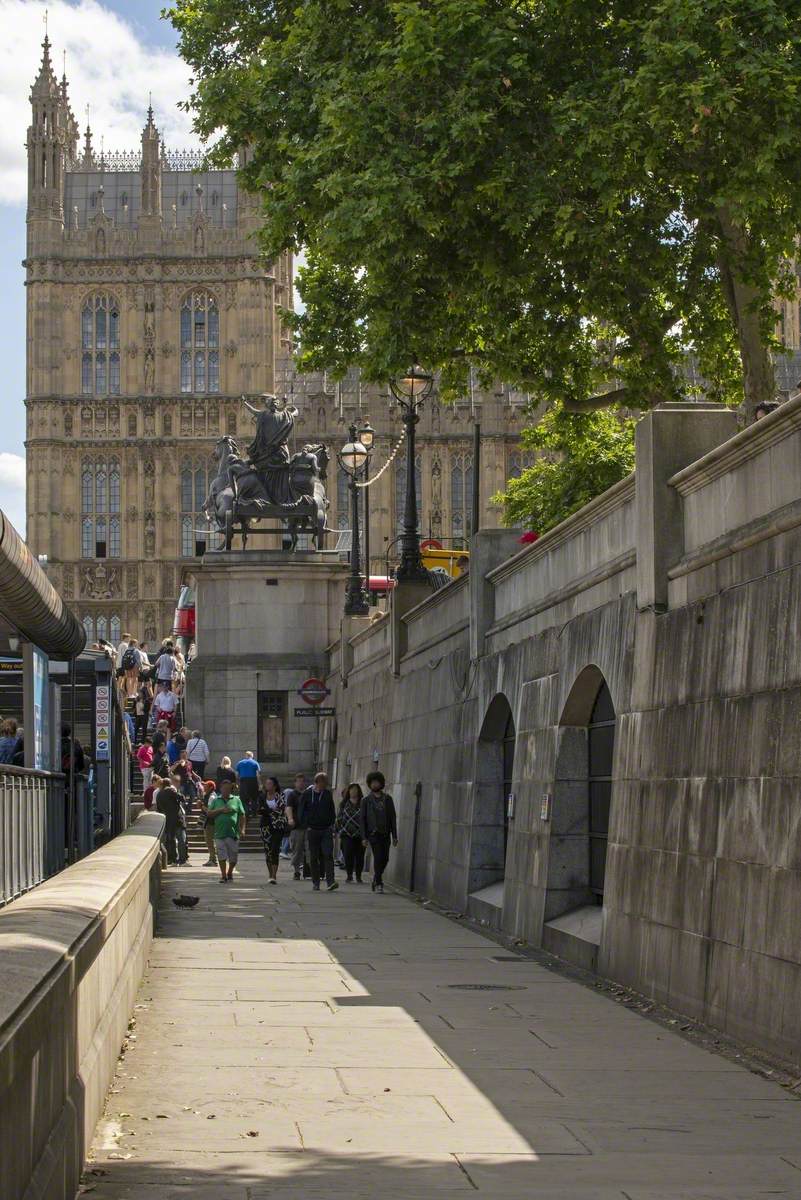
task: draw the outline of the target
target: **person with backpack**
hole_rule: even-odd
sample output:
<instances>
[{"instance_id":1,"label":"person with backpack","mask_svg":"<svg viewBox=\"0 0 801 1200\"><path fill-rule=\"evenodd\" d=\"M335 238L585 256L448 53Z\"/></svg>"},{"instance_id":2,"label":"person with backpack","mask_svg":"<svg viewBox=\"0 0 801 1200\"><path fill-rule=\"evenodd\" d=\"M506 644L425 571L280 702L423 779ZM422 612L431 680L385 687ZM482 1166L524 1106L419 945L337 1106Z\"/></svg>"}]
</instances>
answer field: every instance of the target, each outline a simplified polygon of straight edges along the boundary
<instances>
[{"instance_id":1,"label":"person with backpack","mask_svg":"<svg viewBox=\"0 0 801 1200\"><path fill-rule=\"evenodd\" d=\"M371 888L374 892L383 893L383 873L388 863L390 844L398 847L396 811L392 797L384 791L386 777L379 771L374 771L367 775L368 794L362 801L360 808L360 817L363 847L372 847L374 875Z\"/></svg>"},{"instance_id":2,"label":"person with backpack","mask_svg":"<svg viewBox=\"0 0 801 1200\"><path fill-rule=\"evenodd\" d=\"M120 662L123 674L121 689L126 700L135 698L139 687L139 672L141 664L141 655L137 647L137 642L135 638L131 638L121 657Z\"/></svg>"}]
</instances>

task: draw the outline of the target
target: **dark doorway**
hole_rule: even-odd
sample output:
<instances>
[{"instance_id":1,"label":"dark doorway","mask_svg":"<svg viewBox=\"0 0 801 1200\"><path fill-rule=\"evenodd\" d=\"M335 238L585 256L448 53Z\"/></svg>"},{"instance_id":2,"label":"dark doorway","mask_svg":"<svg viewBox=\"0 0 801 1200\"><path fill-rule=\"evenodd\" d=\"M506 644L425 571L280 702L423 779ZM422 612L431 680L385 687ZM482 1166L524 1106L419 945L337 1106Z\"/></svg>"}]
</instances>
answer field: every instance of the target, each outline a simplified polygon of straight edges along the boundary
<instances>
[{"instance_id":1,"label":"dark doorway","mask_svg":"<svg viewBox=\"0 0 801 1200\"><path fill-rule=\"evenodd\" d=\"M505 696L499 693L491 702L484 720L476 750L476 763L470 841L470 862L468 890L473 892L504 880L509 834L508 799L512 791L516 737L516 729L511 707Z\"/></svg>"},{"instance_id":2,"label":"dark doorway","mask_svg":"<svg viewBox=\"0 0 801 1200\"><path fill-rule=\"evenodd\" d=\"M589 861L589 886L597 904L603 904L604 883L609 827L615 730L615 713L609 688L604 680L599 690L592 711L588 727Z\"/></svg>"}]
</instances>

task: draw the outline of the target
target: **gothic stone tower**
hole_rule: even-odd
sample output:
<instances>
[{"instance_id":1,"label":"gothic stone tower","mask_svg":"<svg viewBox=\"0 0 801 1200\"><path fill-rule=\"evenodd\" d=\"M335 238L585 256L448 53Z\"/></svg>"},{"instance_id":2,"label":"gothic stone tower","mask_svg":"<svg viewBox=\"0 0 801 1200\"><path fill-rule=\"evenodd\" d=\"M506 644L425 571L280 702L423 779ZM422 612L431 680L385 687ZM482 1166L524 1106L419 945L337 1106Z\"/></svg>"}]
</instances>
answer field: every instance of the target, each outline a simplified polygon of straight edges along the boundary
<instances>
[{"instance_id":1,"label":"gothic stone tower","mask_svg":"<svg viewBox=\"0 0 801 1200\"><path fill-rule=\"evenodd\" d=\"M290 345L276 309L292 304L292 264L289 255L267 269L252 238L258 218L251 201L238 190L236 170L201 171L201 155L168 153L148 110L140 152L97 156L88 126L82 147L65 80L56 80L46 37L41 67L31 92L32 118L28 131L27 294L27 538L33 552L47 557L49 575L84 623L90 641L128 631L152 643L170 631L182 563L203 552L212 539L200 510L206 495L214 443L224 433L247 435L239 396L274 390L276 353L287 354Z\"/></svg>"}]
</instances>

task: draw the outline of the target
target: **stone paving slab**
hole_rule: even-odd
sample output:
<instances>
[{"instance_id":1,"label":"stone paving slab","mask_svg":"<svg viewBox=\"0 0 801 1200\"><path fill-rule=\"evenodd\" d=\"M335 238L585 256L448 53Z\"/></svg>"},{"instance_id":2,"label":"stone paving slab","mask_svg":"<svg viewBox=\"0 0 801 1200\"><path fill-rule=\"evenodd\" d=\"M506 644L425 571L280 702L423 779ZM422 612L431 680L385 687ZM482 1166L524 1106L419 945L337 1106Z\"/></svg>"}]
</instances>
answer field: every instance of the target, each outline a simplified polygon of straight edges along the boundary
<instances>
[{"instance_id":1,"label":"stone paving slab","mask_svg":"<svg viewBox=\"0 0 801 1200\"><path fill-rule=\"evenodd\" d=\"M168 873L157 938L136 1006L134 1034L123 1055L92 1149L91 1200L417 1200L427 1197L480 1195L508 1200L749 1200L769 1195L801 1199L801 1104L773 1083L705 1050L595 991L528 960L515 959L478 934L402 897L343 887L333 895L290 880L283 865L277 889L265 885L263 863L245 858L235 883L222 888L210 872L195 868ZM169 901L180 890L201 896L195 911L177 911Z\"/></svg>"}]
</instances>

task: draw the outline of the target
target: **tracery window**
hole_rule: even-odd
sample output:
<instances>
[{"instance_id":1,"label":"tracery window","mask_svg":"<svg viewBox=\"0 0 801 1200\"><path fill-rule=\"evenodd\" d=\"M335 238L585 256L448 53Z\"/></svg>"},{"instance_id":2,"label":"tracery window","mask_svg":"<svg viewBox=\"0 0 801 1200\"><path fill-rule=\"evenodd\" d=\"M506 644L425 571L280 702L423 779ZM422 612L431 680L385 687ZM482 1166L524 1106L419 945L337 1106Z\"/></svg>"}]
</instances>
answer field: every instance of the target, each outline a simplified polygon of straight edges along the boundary
<instances>
[{"instance_id":1,"label":"tracery window","mask_svg":"<svg viewBox=\"0 0 801 1200\"><path fill-rule=\"evenodd\" d=\"M219 548L222 543L222 536L203 511L203 506L208 495L210 485L217 472L217 465L212 462L183 461L180 473L180 531L181 555L186 558L201 557L209 550Z\"/></svg>"},{"instance_id":2,"label":"tracery window","mask_svg":"<svg viewBox=\"0 0 801 1200\"><path fill-rule=\"evenodd\" d=\"M403 531L403 525L405 506L406 482L407 463L405 454L398 454L395 465L395 524L396 532L399 536ZM415 484L417 515L417 527L419 532L421 525L422 499L422 460L420 454L415 454Z\"/></svg>"},{"instance_id":3,"label":"tracery window","mask_svg":"<svg viewBox=\"0 0 801 1200\"><path fill-rule=\"evenodd\" d=\"M108 462L83 462L81 477L81 554L83 558L119 558L121 554L121 498L120 465L115 459Z\"/></svg>"},{"instance_id":4,"label":"tracery window","mask_svg":"<svg viewBox=\"0 0 801 1200\"><path fill-rule=\"evenodd\" d=\"M219 366L219 311L216 300L207 292L199 291L189 294L183 301L180 317L180 386L183 393L218 393L220 389Z\"/></svg>"},{"instance_id":5,"label":"tracery window","mask_svg":"<svg viewBox=\"0 0 801 1200\"><path fill-rule=\"evenodd\" d=\"M81 389L83 394L104 395L118 395L120 391L119 305L113 297L107 294L97 294L86 298L81 311Z\"/></svg>"},{"instance_id":6,"label":"tracery window","mask_svg":"<svg viewBox=\"0 0 801 1200\"><path fill-rule=\"evenodd\" d=\"M455 543L466 543L472 532L473 457L471 453L457 453L451 457L451 515L452 533Z\"/></svg>"},{"instance_id":7,"label":"tracery window","mask_svg":"<svg viewBox=\"0 0 801 1200\"><path fill-rule=\"evenodd\" d=\"M535 452L530 450L514 449L509 452L508 456L507 475L507 479L519 478L525 470L533 466L536 460L536 456Z\"/></svg>"}]
</instances>

